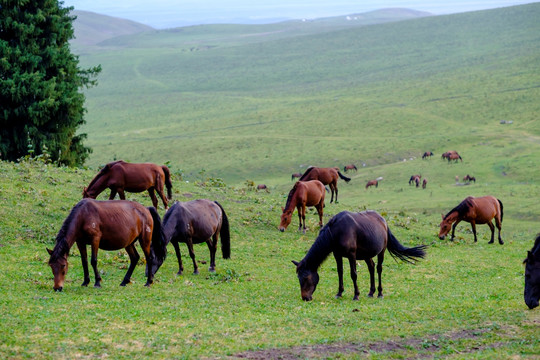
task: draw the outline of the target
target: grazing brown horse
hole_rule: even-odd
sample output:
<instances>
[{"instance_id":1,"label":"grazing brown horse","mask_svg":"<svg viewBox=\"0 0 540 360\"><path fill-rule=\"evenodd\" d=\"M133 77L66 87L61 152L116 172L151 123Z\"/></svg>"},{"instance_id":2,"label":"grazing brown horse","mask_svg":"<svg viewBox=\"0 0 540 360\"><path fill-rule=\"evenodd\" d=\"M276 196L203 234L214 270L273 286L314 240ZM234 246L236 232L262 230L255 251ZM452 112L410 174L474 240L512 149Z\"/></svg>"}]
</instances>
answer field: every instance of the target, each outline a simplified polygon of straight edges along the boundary
<instances>
[{"instance_id":1,"label":"grazing brown horse","mask_svg":"<svg viewBox=\"0 0 540 360\"><path fill-rule=\"evenodd\" d=\"M426 189L427 185L427 180L428 179L424 178L422 184L422 188L425 189Z\"/></svg>"},{"instance_id":2,"label":"grazing brown horse","mask_svg":"<svg viewBox=\"0 0 540 360\"><path fill-rule=\"evenodd\" d=\"M329 168L309 167L300 179L300 181L317 180L321 181L325 185L329 185L331 192L331 199L330 203L334 202L334 193L335 195L335 202L338 203L338 190L337 185L338 177L348 182L351 180L351 179L341 174L338 168Z\"/></svg>"},{"instance_id":3,"label":"grazing brown horse","mask_svg":"<svg viewBox=\"0 0 540 360\"><path fill-rule=\"evenodd\" d=\"M429 158L434 155L433 152L429 151L425 152L424 153L422 156L422 159Z\"/></svg>"},{"instance_id":4,"label":"grazing brown horse","mask_svg":"<svg viewBox=\"0 0 540 360\"><path fill-rule=\"evenodd\" d=\"M492 196L476 197L469 196L458 205L445 215L442 215L442 221L440 224L439 238L443 240L448 233L452 228L451 240L453 240L455 229L459 222L463 221L470 222L474 236L474 241L477 243L476 224L487 224L491 230L491 240L488 242L493 244L495 228L492 222L494 218L498 232L498 240L501 245L504 244L500 234L503 217L503 205L501 201Z\"/></svg>"},{"instance_id":5,"label":"grazing brown horse","mask_svg":"<svg viewBox=\"0 0 540 360\"><path fill-rule=\"evenodd\" d=\"M76 243L80 253L84 274L84 280L81 286L87 286L90 281L88 267L86 246L91 245L91 264L94 270L95 282L94 287L101 287L101 277L97 267L97 259L98 249L111 251L125 248L130 258L130 265L126 274L120 285L124 286L129 283L132 274L140 258L135 246L136 241L138 240L146 259L147 267L147 281L145 286L152 284L155 273L166 257L166 246L161 227L161 221L155 208L151 207L147 208L135 202L122 200L112 201L99 201L91 199L83 199L73 207L69 215L65 220L56 238L56 244L53 250L47 249L50 255L49 264L51 266L54 277L54 291L62 291L68 267L68 257L70 248Z\"/></svg>"},{"instance_id":6,"label":"grazing brown horse","mask_svg":"<svg viewBox=\"0 0 540 360\"><path fill-rule=\"evenodd\" d=\"M460 155L454 150L450 150L452 151L448 151L442 154L442 158L445 159L449 160L448 161L449 163L452 159L453 160L456 162L459 160L463 161Z\"/></svg>"},{"instance_id":7,"label":"grazing brown horse","mask_svg":"<svg viewBox=\"0 0 540 360\"><path fill-rule=\"evenodd\" d=\"M371 180L369 181L368 181L365 187L367 189L371 186L379 187L378 186L378 181L376 180Z\"/></svg>"},{"instance_id":8,"label":"grazing brown horse","mask_svg":"<svg viewBox=\"0 0 540 360\"><path fill-rule=\"evenodd\" d=\"M471 181L475 182L476 181L475 177L471 176L468 173L463 179L463 181L471 182Z\"/></svg>"},{"instance_id":9,"label":"grazing brown horse","mask_svg":"<svg viewBox=\"0 0 540 360\"><path fill-rule=\"evenodd\" d=\"M339 285L336 298L341 297L344 290L343 279L343 256L349 260L351 278L354 286L354 300L358 300L359 294L357 282L356 260L362 260L366 262L370 275L370 290L367 296L372 297L375 291L375 264L372 258L377 256L378 290L378 297L383 297L382 280L382 266L386 248L392 256L406 262L412 262L416 259L425 257L425 245L409 248L403 246L394 236L390 230L384 218L376 212L367 210L359 213L344 211L334 216L322 229L306 256L300 262L292 261L296 266L296 270L301 289L301 296L304 301L310 301L319 281L318 269L324 260L332 253L336 261L339 281Z\"/></svg>"},{"instance_id":10,"label":"grazing brown horse","mask_svg":"<svg viewBox=\"0 0 540 360\"><path fill-rule=\"evenodd\" d=\"M524 261L525 267L525 279L524 300L529 309L533 309L539 305L540 293L540 234L538 234L532 249L527 253L527 257Z\"/></svg>"},{"instance_id":11,"label":"grazing brown horse","mask_svg":"<svg viewBox=\"0 0 540 360\"><path fill-rule=\"evenodd\" d=\"M299 220L299 230L303 229L303 233L306 233L305 216L306 206L314 206L318 212L319 218L319 226L322 226L323 212L325 196L325 187L319 180L311 180L309 181L297 181L290 191L284 208L282 208L282 213L280 223L278 228L281 232L285 231L288 226L291 222L294 209L297 208Z\"/></svg>"},{"instance_id":12,"label":"grazing brown horse","mask_svg":"<svg viewBox=\"0 0 540 360\"><path fill-rule=\"evenodd\" d=\"M186 243L194 268L194 275L199 273L192 244L206 243L210 251L210 263L209 272L215 272L215 255L219 238L221 238L221 243L222 255L224 259L230 259L230 234L228 218L222 206L216 201L212 201L205 199L200 199L186 202L175 202L166 213L163 219L163 230L166 243L171 242L175 249L179 267L178 274L181 275L183 271L179 242Z\"/></svg>"},{"instance_id":13,"label":"grazing brown horse","mask_svg":"<svg viewBox=\"0 0 540 360\"><path fill-rule=\"evenodd\" d=\"M111 191L109 200L113 200L118 192L120 199L125 200L125 196L124 191L137 193L147 190L151 198L154 207L158 208L158 201L155 195L154 190L158 193L161 198L165 208L168 209L168 202L172 197L172 187L169 170L167 166L161 166L151 163L127 163L121 160L107 164L94 178L90 183L88 187L83 189L83 198L95 198L108 187ZM167 198L163 195L164 185L167 188Z\"/></svg>"},{"instance_id":14,"label":"grazing brown horse","mask_svg":"<svg viewBox=\"0 0 540 360\"><path fill-rule=\"evenodd\" d=\"M269 192L268 187L264 184L259 184L256 189L259 190L266 190L264 191Z\"/></svg>"},{"instance_id":15,"label":"grazing brown horse","mask_svg":"<svg viewBox=\"0 0 540 360\"><path fill-rule=\"evenodd\" d=\"M353 170L357 172L357 168L354 164L350 164L345 166L344 167L344 172L348 172L349 170Z\"/></svg>"},{"instance_id":16,"label":"grazing brown horse","mask_svg":"<svg viewBox=\"0 0 540 360\"><path fill-rule=\"evenodd\" d=\"M292 181L296 178L300 178L302 175L302 173L293 173L291 176L291 181Z\"/></svg>"},{"instance_id":17,"label":"grazing brown horse","mask_svg":"<svg viewBox=\"0 0 540 360\"><path fill-rule=\"evenodd\" d=\"M414 183L416 184L416 187L419 187L420 181L422 177L421 175L412 175L409 180L409 185L410 185Z\"/></svg>"}]
</instances>

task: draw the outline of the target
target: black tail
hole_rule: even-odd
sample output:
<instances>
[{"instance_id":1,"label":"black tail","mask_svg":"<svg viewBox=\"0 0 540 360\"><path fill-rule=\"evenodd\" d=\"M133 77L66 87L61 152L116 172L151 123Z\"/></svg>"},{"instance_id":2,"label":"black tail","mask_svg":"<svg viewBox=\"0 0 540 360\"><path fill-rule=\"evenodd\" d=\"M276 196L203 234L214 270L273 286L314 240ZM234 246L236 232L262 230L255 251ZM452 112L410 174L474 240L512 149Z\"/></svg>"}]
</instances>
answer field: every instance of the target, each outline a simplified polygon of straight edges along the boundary
<instances>
[{"instance_id":1,"label":"black tail","mask_svg":"<svg viewBox=\"0 0 540 360\"><path fill-rule=\"evenodd\" d=\"M224 259L229 259L230 257L230 236L229 223L228 218L222 206L216 201L214 201L220 208L222 212L222 224L220 232L222 255Z\"/></svg>"},{"instance_id":2,"label":"black tail","mask_svg":"<svg viewBox=\"0 0 540 360\"><path fill-rule=\"evenodd\" d=\"M155 262L152 270L154 274L155 274L164 261L166 257L167 253L166 247L167 245L163 231L160 217L157 211L154 207L148 207L154 223L152 235L151 249L151 253Z\"/></svg>"},{"instance_id":3,"label":"black tail","mask_svg":"<svg viewBox=\"0 0 540 360\"><path fill-rule=\"evenodd\" d=\"M344 180L348 183L351 179L352 178L349 178L340 173L340 171L338 171L338 174L340 178Z\"/></svg>"},{"instance_id":4,"label":"black tail","mask_svg":"<svg viewBox=\"0 0 540 360\"><path fill-rule=\"evenodd\" d=\"M405 247L399 242L388 228L388 243L387 247L390 253L394 258L398 258L402 261L410 263L414 263L414 260L425 257L425 249L428 247L425 245L421 245L416 247L410 248Z\"/></svg>"},{"instance_id":5,"label":"black tail","mask_svg":"<svg viewBox=\"0 0 540 360\"><path fill-rule=\"evenodd\" d=\"M503 220L503 213L504 215L503 208L503 203L498 199L497 199L500 205L501 215L501 224Z\"/></svg>"},{"instance_id":6,"label":"black tail","mask_svg":"<svg viewBox=\"0 0 540 360\"><path fill-rule=\"evenodd\" d=\"M167 166L163 165L162 168L164 172L165 176L165 183L167 190L167 197L170 201L172 198L172 185L170 177L170 172Z\"/></svg>"}]
</instances>

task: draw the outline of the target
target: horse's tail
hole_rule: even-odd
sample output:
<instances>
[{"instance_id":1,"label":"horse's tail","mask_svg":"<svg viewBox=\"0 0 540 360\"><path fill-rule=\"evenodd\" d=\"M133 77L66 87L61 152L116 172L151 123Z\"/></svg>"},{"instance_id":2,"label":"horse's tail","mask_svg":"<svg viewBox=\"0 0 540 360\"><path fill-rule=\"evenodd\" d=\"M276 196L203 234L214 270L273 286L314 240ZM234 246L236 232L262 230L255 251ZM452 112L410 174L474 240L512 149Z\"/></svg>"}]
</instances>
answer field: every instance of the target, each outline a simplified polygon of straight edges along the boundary
<instances>
[{"instance_id":1,"label":"horse's tail","mask_svg":"<svg viewBox=\"0 0 540 360\"><path fill-rule=\"evenodd\" d=\"M167 244L163 231L160 217L157 211L154 207L147 207L152 217L154 225L152 233L151 250L157 263L158 264L154 264L153 270L154 274L155 274L164 261L166 257L167 252L166 248Z\"/></svg>"},{"instance_id":2,"label":"horse's tail","mask_svg":"<svg viewBox=\"0 0 540 360\"><path fill-rule=\"evenodd\" d=\"M172 185L170 176L170 172L167 166L163 165L162 168L163 171L165 175L165 183L167 190L167 197L170 201L172 198Z\"/></svg>"},{"instance_id":3,"label":"horse's tail","mask_svg":"<svg viewBox=\"0 0 540 360\"><path fill-rule=\"evenodd\" d=\"M387 233L388 235L388 243L387 247L390 253L394 258L398 258L402 261L412 263L414 263L414 260L425 257L425 249L428 247L425 245L421 245L416 247L408 248L399 243L388 227Z\"/></svg>"},{"instance_id":4,"label":"horse's tail","mask_svg":"<svg viewBox=\"0 0 540 360\"><path fill-rule=\"evenodd\" d=\"M352 178L349 178L340 173L339 169L338 171L337 171L340 178L344 180L348 183L351 179Z\"/></svg>"},{"instance_id":5,"label":"horse's tail","mask_svg":"<svg viewBox=\"0 0 540 360\"><path fill-rule=\"evenodd\" d=\"M220 207L222 214L222 223L220 233L221 241L222 255L224 259L229 259L230 257L230 234L229 223L228 218L222 206L217 201L213 201Z\"/></svg>"},{"instance_id":6,"label":"horse's tail","mask_svg":"<svg viewBox=\"0 0 540 360\"><path fill-rule=\"evenodd\" d=\"M498 198L497 201L498 201L500 206L500 210L501 214L500 215L500 220L502 224L503 218L503 204Z\"/></svg>"}]
</instances>

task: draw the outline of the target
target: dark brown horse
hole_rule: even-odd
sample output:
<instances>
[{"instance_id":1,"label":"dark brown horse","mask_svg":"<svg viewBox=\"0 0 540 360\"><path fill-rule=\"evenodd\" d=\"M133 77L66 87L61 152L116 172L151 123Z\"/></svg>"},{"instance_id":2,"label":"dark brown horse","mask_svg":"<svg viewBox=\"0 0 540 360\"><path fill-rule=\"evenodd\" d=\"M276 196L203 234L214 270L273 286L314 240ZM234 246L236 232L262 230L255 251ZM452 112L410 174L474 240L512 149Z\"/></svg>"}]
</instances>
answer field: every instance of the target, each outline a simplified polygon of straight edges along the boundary
<instances>
[{"instance_id":1,"label":"dark brown horse","mask_svg":"<svg viewBox=\"0 0 540 360\"><path fill-rule=\"evenodd\" d=\"M492 196L476 197L469 196L458 205L445 215L442 215L442 221L440 224L439 238L443 240L448 233L452 228L451 240L453 240L456 226L462 221L470 222L474 236L474 241L477 243L476 224L487 224L491 230L491 240L488 242L493 244L495 228L491 220L495 218L495 223L498 230L498 240L501 245L504 244L500 234L503 217L503 205L501 201Z\"/></svg>"},{"instance_id":2,"label":"dark brown horse","mask_svg":"<svg viewBox=\"0 0 540 360\"><path fill-rule=\"evenodd\" d=\"M317 180L321 181L325 185L329 185L331 192L331 199L330 203L334 202L334 193L335 195L335 202L338 203L338 190L337 185L338 177L348 182L351 180L351 179L341 174L338 168L329 168L309 167L300 179L300 181Z\"/></svg>"},{"instance_id":3,"label":"dark brown horse","mask_svg":"<svg viewBox=\"0 0 540 360\"><path fill-rule=\"evenodd\" d=\"M422 188L425 189L426 189L427 185L427 180L428 179L424 178L422 184Z\"/></svg>"},{"instance_id":4,"label":"dark brown horse","mask_svg":"<svg viewBox=\"0 0 540 360\"><path fill-rule=\"evenodd\" d=\"M259 184L256 189L258 190L256 191L261 190L265 190L266 192L270 192L269 191L268 187L264 184Z\"/></svg>"},{"instance_id":5,"label":"dark brown horse","mask_svg":"<svg viewBox=\"0 0 540 360\"><path fill-rule=\"evenodd\" d=\"M448 151L442 154L442 158L445 159L449 160L448 161L449 163L452 159L453 160L456 162L459 160L463 161L460 155L454 150L450 150L452 151Z\"/></svg>"},{"instance_id":6,"label":"dark brown horse","mask_svg":"<svg viewBox=\"0 0 540 360\"><path fill-rule=\"evenodd\" d=\"M325 196L325 187L319 180L311 180L309 181L297 181L290 191L284 208L282 208L282 213L280 223L278 229L283 232L291 222L294 209L297 208L299 220L299 230L303 229L304 234L306 232L305 217L306 206L314 206L318 212L319 218L319 225L322 227L323 212Z\"/></svg>"},{"instance_id":7,"label":"dark brown horse","mask_svg":"<svg viewBox=\"0 0 540 360\"><path fill-rule=\"evenodd\" d=\"M344 167L344 171L345 173L349 171L349 170L353 170L357 172L358 169L357 168L354 164L350 164L345 166Z\"/></svg>"},{"instance_id":8,"label":"dark brown horse","mask_svg":"<svg viewBox=\"0 0 540 360\"><path fill-rule=\"evenodd\" d=\"M419 187L420 181L422 176L420 175L412 175L409 180L409 185L413 184L414 182L416 185L416 187Z\"/></svg>"},{"instance_id":9,"label":"dark brown horse","mask_svg":"<svg viewBox=\"0 0 540 360\"><path fill-rule=\"evenodd\" d=\"M429 151L425 152L424 153L422 156L422 159L429 158L434 155L433 152Z\"/></svg>"},{"instance_id":10,"label":"dark brown horse","mask_svg":"<svg viewBox=\"0 0 540 360\"><path fill-rule=\"evenodd\" d=\"M538 234L532 249L527 253L527 257L524 261L525 267L525 281L524 298L525 302L531 310L539 305L540 293L540 234Z\"/></svg>"},{"instance_id":11,"label":"dark brown horse","mask_svg":"<svg viewBox=\"0 0 540 360\"><path fill-rule=\"evenodd\" d=\"M337 214L324 226L306 256L299 262L294 261L301 289L301 296L303 300L310 301L319 281L318 269L324 260L332 253L336 261L339 281L339 285L336 298L341 297L344 290L343 279L343 256L349 260L351 278L354 286L354 300L358 300L359 293L357 282L356 260L365 260L370 274L370 290L367 296L372 297L375 291L375 264L372 258L377 256L378 290L378 297L383 297L382 281L381 276L385 250L388 249L391 255L403 261L410 262L425 256L425 245L409 248L404 247L394 236L390 230L384 218L375 211L366 211L355 213L345 211Z\"/></svg>"},{"instance_id":12,"label":"dark brown horse","mask_svg":"<svg viewBox=\"0 0 540 360\"><path fill-rule=\"evenodd\" d=\"M151 207L147 208L135 202L122 200L112 201L98 201L91 199L83 199L73 207L69 215L65 220L56 238L56 244L53 250L47 249L50 255L49 264L51 266L54 277L54 290L62 291L63 286L68 268L68 257L70 249L76 242L80 253L84 274L83 286L87 286L90 281L88 267L86 246L91 245L91 264L94 270L95 282L94 287L101 287L101 277L97 267L97 259L98 249L111 251L125 248L130 258L130 265L126 274L120 285L124 286L129 283L132 274L140 258L135 246L136 241L138 240L146 259L147 266L147 281L145 286L152 284L155 273L166 257L166 246L161 227L161 221L155 208Z\"/></svg>"},{"instance_id":13,"label":"dark brown horse","mask_svg":"<svg viewBox=\"0 0 540 360\"><path fill-rule=\"evenodd\" d=\"M113 200L118 192L120 199L125 200L125 196L124 191L137 193L147 190L151 198L154 207L158 208L158 201L154 192L157 192L161 198L165 208L168 209L168 202L172 197L172 187L169 170L166 165L161 166L151 163L127 163L121 160L109 163L93 178L88 187L83 189L83 198L95 198L108 187L111 191L109 200ZM164 189L165 185L167 189L167 197L164 196Z\"/></svg>"},{"instance_id":14,"label":"dark brown horse","mask_svg":"<svg viewBox=\"0 0 540 360\"><path fill-rule=\"evenodd\" d=\"M476 182L476 181L475 177L471 176L468 173L463 179L463 181L472 182L470 181L475 182Z\"/></svg>"},{"instance_id":15,"label":"dark brown horse","mask_svg":"<svg viewBox=\"0 0 540 360\"><path fill-rule=\"evenodd\" d=\"M206 242L210 252L210 263L209 272L215 272L215 255L219 238L221 238L221 243L222 255L224 259L230 259L230 235L228 218L222 206L216 201L212 201L205 199L200 199L186 202L175 202L166 213L163 219L163 230L166 243L170 242L174 245L179 267L178 275L182 274L183 270L179 243L185 243L188 248L189 254L192 260L195 274L199 273L197 264L195 260L193 245Z\"/></svg>"},{"instance_id":16,"label":"dark brown horse","mask_svg":"<svg viewBox=\"0 0 540 360\"><path fill-rule=\"evenodd\" d=\"M300 178L302 175L302 173L293 173L291 176L291 181L292 181L296 178Z\"/></svg>"},{"instance_id":17,"label":"dark brown horse","mask_svg":"<svg viewBox=\"0 0 540 360\"><path fill-rule=\"evenodd\" d=\"M367 189L371 186L379 187L378 186L378 181L376 180L371 180L369 181L368 181L365 187Z\"/></svg>"}]
</instances>

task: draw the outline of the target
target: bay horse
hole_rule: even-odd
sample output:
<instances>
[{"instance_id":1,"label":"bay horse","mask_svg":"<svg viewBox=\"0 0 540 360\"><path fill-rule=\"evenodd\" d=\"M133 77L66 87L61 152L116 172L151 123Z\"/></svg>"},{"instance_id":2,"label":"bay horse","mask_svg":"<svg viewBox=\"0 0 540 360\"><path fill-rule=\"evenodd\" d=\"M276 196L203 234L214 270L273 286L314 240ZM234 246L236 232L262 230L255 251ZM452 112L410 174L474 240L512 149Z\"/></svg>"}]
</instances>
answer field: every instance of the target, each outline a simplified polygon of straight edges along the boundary
<instances>
[{"instance_id":1,"label":"bay horse","mask_svg":"<svg viewBox=\"0 0 540 360\"><path fill-rule=\"evenodd\" d=\"M475 182L476 181L475 177L471 176L468 173L463 179L463 181L471 182L471 181Z\"/></svg>"},{"instance_id":2,"label":"bay horse","mask_svg":"<svg viewBox=\"0 0 540 360\"><path fill-rule=\"evenodd\" d=\"M258 190L265 190L266 192L270 192L269 191L268 187L264 184L259 184L259 186L258 184L256 188L258 192Z\"/></svg>"},{"instance_id":3,"label":"bay horse","mask_svg":"<svg viewBox=\"0 0 540 360\"><path fill-rule=\"evenodd\" d=\"M280 222L278 229L283 233L291 222L294 209L297 208L299 220L299 230L303 229L304 234L306 231L305 218L306 206L314 206L318 212L319 218L319 226L322 227L323 223L323 212L325 196L325 187L319 180L312 180L308 181L297 181L290 191L284 208L282 208L282 213Z\"/></svg>"},{"instance_id":4,"label":"bay horse","mask_svg":"<svg viewBox=\"0 0 540 360\"><path fill-rule=\"evenodd\" d=\"M419 187L420 181L422 177L421 175L412 175L409 180L409 185L410 185L414 183L416 184L416 187Z\"/></svg>"},{"instance_id":5,"label":"bay horse","mask_svg":"<svg viewBox=\"0 0 540 360\"><path fill-rule=\"evenodd\" d=\"M292 181L296 178L300 178L302 175L302 173L293 173L291 176L291 181Z\"/></svg>"},{"instance_id":6,"label":"bay horse","mask_svg":"<svg viewBox=\"0 0 540 360\"><path fill-rule=\"evenodd\" d=\"M427 185L427 180L428 179L424 178L422 184L422 189L426 189Z\"/></svg>"},{"instance_id":7,"label":"bay horse","mask_svg":"<svg viewBox=\"0 0 540 360\"><path fill-rule=\"evenodd\" d=\"M107 188L111 189L109 200L113 200L118 192L120 199L125 200L125 195L124 191L137 193L147 190L151 198L154 207L157 209L158 205L158 201L155 194L156 191L161 199L165 208L168 209L168 202L172 197L172 186L169 169L166 165L161 166L151 163L127 163L122 160L118 160L107 164L94 178L87 187L83 188L83 198L90 198L94 199ZM167 199L164 195L164 187L167 187Z\"/></svg>"},{"instance_id":8,"label":"bay horse","mask_svg":"<svg viewBox=\"0 0 540 360\"><path fill-rule=\"evenodd\" d=\"M371 186L379 187L378 186L378 181L376 180L371 180L369 181L368 181L365 187L367 189Z\"/></svg>"},{"instance_id":9,"label":"bay horse","mask_svg":"<svg viewBox=\"0 0 540 360\"><path fill-rule=\"evenodd\" d=\"M334 202L334 193L335 195L335 202L338 203L338 190L337 185L338 177L342 179L348 183L351 179L341 174L338 168L330 168L309 167L304 173L300 179L300 181L317 180L321 181L323 185L329 185L331 192L331 199L330 203Z\"/></svg>"},{"instance_id":10,"label":"bay horse","mask_svg":"<svg viewBox=\"0 0 540 360\"><path fill-rule=\"evenodd\" d=\"M525 267L525 279L524 300L529 309L533 309L539 305L540 293L540 234L538 234L531 250L527 252L527 257L524 261Z\"/></svg>"},{"instance_id":11,"label":"bay horse","mask_svg":"<svg viewBox=\"0 0 540 360\"><path fill-rule=\"evenodd\" d=\"M487 224L491 230L491 237L490 244L494 242L494 237L495 227L492 222L492 219L495 219L495 223L498 230L498 240L501 245L504 244L500 234L503 217L503 206L502 202L493 196L475 197L469 196L445 215L442 215L442 221L440 224L440 231L438 236L442 240L452 228L451 241L453 241L455 229L459 222L463 221L470 222L474 236L474 242L477 242L476 224Z\"/></svg>"},{"instance_id":12,"label":"bay horse","mask_svg":"<svg viewBox=\"0 0 540 360\"><path fill-rule=\"evenodd\" d=\"M458 159L462 161L461 162L463 161L460 155L454 150L450 150L452 151L448 151L442 154L442 158L445 159L447 159L449 163L453 159L456 163Z\"/></svg>"},{"instance_id":13,"label":"bay horse","mask_svg":"<svg viewBox=\"0 0 540 360\"><path fill-rule=\"evenodd\" d=\"M424 153L422 156L422 159L428 158L434 155L433 152L429 151L425 152Z\"/></svg>"},{"instance_id":14,"label":"bay horse","mask_svg":"<svg viewBox=\"0 0 540 360\"><path fill-rule=\"evenodd\" d=\"M189 254L192 260L195 275L199 273L197 264L195 260L195 256L193 245L206 242L210 252L210 263L209 272L215 272L215 256L218 242L221 238L221 245L222 255L224 259L230 259L230 238L229 221L224 209L218 202L205 199L199 199L186 202L175 202L163 217L163 229L166 245L170 242L173 244L178 261L179 269L177 275L183 274L183 268L179 243L185 243L188 248Z\"/></svg>"},{"instance_id":15,"label":"bay horse","mask_svg":"<svg viewBox=\"0 0 540 360\"><path fill-rule=\"evenodd\" d=\"M354 164L351 164L344 166L344 172L348 172L349 170L353 170L357 172L358 169L357 168Z\"/></svg>"},{"instance_id":16,"label":"bay horse","mask_svg":"<svg viewBox=\"0 0 540 360\"><path fill-rule=\"evenodd\" d=\"M122 200L112 201L99 201L91 199L84 199L75 205L64 222L56 238L56 244L53 250L47 249L50 256L48 264L51 266L54 277L54 291L62 291L68 268L68 257L70 248L76 243L80 253L84 274L84 280L81 286L87 286L90 281L86 246L91 245L91 264L94 270L95 282L94 287L101 287L101 277L97 267L97 255L99 249L111 251L125 248L130 258L130 265L120 286L124 286L129 283L132 274L140 258L135 246L136 241L138 240L146 259L147 267L146 273L147 279L145 286L152 284L155 273L166 257L166 247L161 226L161 220L155 208L151 207L147 208L135 202ZM155 271L148 271L148 269L155 269Z\"/></svg>"},{"instance_id":17,"label":"bay horse","mask_svg":"<svg viewBox=\"0 0 540 360\"><path fill-rule=\"evenodd\" d=\"M318 268L331 252L336 260L339 283L336 298L340 298L344 292L343 277L343 256L349 260L351 278L354 286L354 295L353 300L358 300L359 294L357 282L356 260L362 260L366 262L370 275L370 290L367 296L372 297L375 291L375 264L372 258L377 256L378 290L378 297L383 298L382 281L381 277L385 251L387 249L393 257L412 264L416 259L425 257L425 245L409 248L402 246L390 230L385 219L375 211L369 210L358 213L344 211L337 214L324 226L305 257L300 262L292 261L296 266L296 272L301 286L301 296L304 301L310 301L319 281Z\"/></svg>"}]
</instances>

